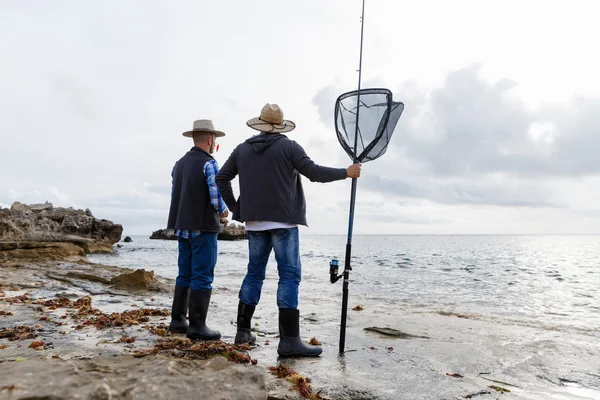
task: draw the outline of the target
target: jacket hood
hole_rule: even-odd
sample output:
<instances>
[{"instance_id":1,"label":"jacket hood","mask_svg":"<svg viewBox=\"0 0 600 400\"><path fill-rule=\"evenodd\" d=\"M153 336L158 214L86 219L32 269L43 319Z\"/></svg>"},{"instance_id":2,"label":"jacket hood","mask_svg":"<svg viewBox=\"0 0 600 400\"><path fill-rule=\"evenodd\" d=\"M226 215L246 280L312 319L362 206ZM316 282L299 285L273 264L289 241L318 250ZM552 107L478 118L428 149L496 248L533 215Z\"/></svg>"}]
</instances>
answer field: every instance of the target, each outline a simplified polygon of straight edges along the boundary
<instances>
[{"instance_id":1,"label":"jacket hood","mask_svg":"<svg viewBox=\"0 0 600 400\"><path fill-rule=\"evenodd\" d=\"M274 143L279 140L287 136L280 134L260 134L252 137L246 140L246 144L247 143L251 144L253 148L256 153L261 154Z\"/></svg>"}]
</instances>

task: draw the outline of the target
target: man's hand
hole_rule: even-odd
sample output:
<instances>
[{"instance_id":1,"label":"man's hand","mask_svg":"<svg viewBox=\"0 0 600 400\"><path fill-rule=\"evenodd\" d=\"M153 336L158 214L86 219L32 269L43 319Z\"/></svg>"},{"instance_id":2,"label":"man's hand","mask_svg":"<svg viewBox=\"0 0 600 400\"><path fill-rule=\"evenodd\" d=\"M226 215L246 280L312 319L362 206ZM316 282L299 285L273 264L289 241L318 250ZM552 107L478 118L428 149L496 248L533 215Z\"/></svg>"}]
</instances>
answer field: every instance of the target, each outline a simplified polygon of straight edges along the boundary
<instances>
[{"instance_id":1,"label":"man's hand","mask_svg":"<svg viewBox=\"0 0 600 400\"><path fill-rule=\"evenodd\" d=\"M361 164L352 164L346 169L348 178L356 178L360 177L361 169Z\"/></svg>"},{"instance_id":2,"label":"man's hand","mask_svg":"<svg viewBox=\"0 0 600 400\"><path fill-rule=\"evenodd\" d=\"M220 219L226 219L228 217L229 213L229 211L227 210L224 211L226 212L219 214Z\"/></svg>"}]
</instances>

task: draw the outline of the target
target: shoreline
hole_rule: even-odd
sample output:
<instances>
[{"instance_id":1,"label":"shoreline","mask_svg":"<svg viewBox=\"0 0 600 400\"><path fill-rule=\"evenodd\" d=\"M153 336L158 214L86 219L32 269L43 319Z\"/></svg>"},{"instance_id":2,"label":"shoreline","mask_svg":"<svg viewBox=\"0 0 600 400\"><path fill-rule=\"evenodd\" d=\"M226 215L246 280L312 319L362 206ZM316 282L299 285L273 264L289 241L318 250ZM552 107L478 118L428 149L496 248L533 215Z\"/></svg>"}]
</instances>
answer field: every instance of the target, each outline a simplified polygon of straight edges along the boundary
<instances>
[{"instance_id":1,"label":"shoreline","mask_svg":"<svg viewBox=\"0 0 600 400\"><path fill-rule=\"evenodd\" d=\"M391 304L366 302L364 311L349 311L346 352L343 356L337 355L339 316L324 313L323 307L338 307L336 302L323 303L306 292L302 303L305 311L301 313L301 335L306 341L314 336L323 344L324 354L316 359L278 359L276 352L278 331L276 306L266 299L255 314L254 330L259 337L255 348L246 352L258 364L242 366L260 371L253 385L264 385L264 394L271 399L302 399L297 391L290 391L291 383L271 375L267 367L285 365L312 379L313 392L331 399L365 399L462 398L472 395L479 399L493 399L500 395L492 386L508 390L502 398L531 399L593 399L600 398L600 376L586 371L600 370L600 352L595 347L598 335L557 331L551 326L524 326L444 312L418 312L396 308ZM154 290L117 290L107 285L111 276L133 272L129 269L88 262L87 258L78 262L5 263L0 266L0 278L5 288L18 287L18 291L5 290L0 300L0 310L12 312L13 316L0 316L0 328L15 325L40 325L39 333L46 344L36 350L27 347L40 337L17 341L0 340L0 346L7 344L8 348L0 349L0 370L13 374L21 373L31 360L29 371L39 371L38 361L55 363L61 361L51 357L58 354L65 363L84 363L81 368L91 368L86 362L102 361L103 368L113 371L128 363L143 365L148 358L132 359L135 351L151 348L163 338L142 326L151 325L164 330L169 316L150 316L150 321L125 327L109 327L99 331L91 325L80 329L51 325L56 321L63 321L57 310L44 310L44 315L32 308L40 305L5 302L6 298L30 292L31 297L56 298L57 293L74 301L88 295L93 299L91 304L105 314L146 309L170 309L170 289L175 280L157 275ZM222 282L215 286L208 324L222 332L222 342L233 343L237 302L235 291L224 286ZM393 337L365 330L370 327L390 328L408 336ZM179 360L165 355L152 355L148 357L175 363L173 368L182 368ZM17 370L11 358L26 357ZM486 379L507 383L497 384ZM59 333L68 328L68 334Z\"/></svg>"}]
</instances>

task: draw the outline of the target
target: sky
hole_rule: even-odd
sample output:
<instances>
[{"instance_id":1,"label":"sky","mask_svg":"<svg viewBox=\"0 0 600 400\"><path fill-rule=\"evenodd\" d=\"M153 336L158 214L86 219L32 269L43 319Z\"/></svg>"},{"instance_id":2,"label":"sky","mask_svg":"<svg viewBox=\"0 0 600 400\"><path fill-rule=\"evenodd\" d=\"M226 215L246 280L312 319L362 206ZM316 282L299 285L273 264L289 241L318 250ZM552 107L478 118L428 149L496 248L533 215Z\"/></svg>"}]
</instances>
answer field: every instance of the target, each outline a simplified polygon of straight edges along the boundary
<instances>
[{"instance_id":1,"label":"sky","mask_svg":"<svg viewBox=\"0 0 600 400\"><path fill-rule=\"evenodd\" d=\"M342 93L357 89L359 52L361 0L247 1L178 1L176 7L163 1L143 0L88 2L78 1L0 0L0 205L44 202L90 210L94 215L124 225L124 234L148 234L166 226L169 204L171 167L193 144L180 133L190 129L195 119L212 119L217 129L227 132L215 157L221 166L235 146L255 133L244 123L258 114L265 103L277 103L298 128L287 136L301 144L316 164L344 168L352 163L337 141L333 118L335 99ZM357 185L354 234L551 234L600 233L600 78L600 58L595 50L600 33L594 1L432 0L366 0L362 87L386 87L406 106L384 157L364 164ZM302 234L347 234L351 180L322 184L303 179L306 194L308 226Z\"/></svg>"}]
</instances>

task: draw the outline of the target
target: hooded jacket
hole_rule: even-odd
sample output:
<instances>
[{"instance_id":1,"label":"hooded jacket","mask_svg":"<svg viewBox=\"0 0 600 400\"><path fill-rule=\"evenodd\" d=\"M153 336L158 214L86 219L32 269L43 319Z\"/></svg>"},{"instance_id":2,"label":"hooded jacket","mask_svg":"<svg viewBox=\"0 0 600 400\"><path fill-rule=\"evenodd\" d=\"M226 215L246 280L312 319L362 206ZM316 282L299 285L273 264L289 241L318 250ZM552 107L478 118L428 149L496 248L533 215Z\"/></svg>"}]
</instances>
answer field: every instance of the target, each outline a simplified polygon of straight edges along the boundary
<instances>
[{"instance_id":1,"label":"hooded jacket","mask_svg":"<svg viewBox=\"0 0 600 400\"><path fill-rule=\"evenodd\" d=\"M347 175L346 168L331 168L318 165L311 160L300 145L283 134L257 134L237 146L220 170L216 178L216 182L222 197L230 210L233 210L233 219L241 222L252 221L271 221L307 226L305 197L300 174L306 176L310 181L323 183L346 179ZM240 195L236 202L232 189L231 181L239 174Z\"/></svg>"}]
</instances>

